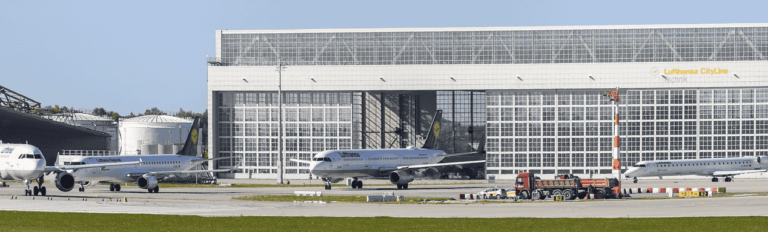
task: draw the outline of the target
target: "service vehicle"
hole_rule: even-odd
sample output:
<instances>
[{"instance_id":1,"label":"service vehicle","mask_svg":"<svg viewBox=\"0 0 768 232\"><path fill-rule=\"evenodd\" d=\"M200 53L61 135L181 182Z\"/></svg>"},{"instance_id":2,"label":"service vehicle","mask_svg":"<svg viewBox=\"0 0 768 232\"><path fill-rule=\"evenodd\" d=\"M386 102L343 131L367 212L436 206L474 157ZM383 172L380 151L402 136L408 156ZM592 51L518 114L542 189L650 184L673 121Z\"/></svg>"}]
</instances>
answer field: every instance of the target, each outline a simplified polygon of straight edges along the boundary
<instances>
[{"instance_id":1,"label":"service vehicle","mask_svg":"<svg viewBox=\"0 0 768 232\"><path fill-rule=\"evenodd\" d=\"M495 187L493 188L489 188L479 192L478 195L483 196L490 199L506 199L507 197L507 190Z\"/></svg>"},{"instance_id":2,"label":"service vehicle","mask_svg":"<svg viewBox=\"0 0 768 232\"><path fill-rule=\"evenodd\" d=\"M568 175L558 175L554 180L543 180L530 173L519 173L516 179L515 188L517 196L522 199L527 199L542 200L548 197L562 195L564 199L571 200L577 198L583 199L589 194L594 194L594 199L601 199L613 196L613 188L618 187L620 182L615 178L591 179L579 178L578 176Z\"/></svg>"}]
</instances>

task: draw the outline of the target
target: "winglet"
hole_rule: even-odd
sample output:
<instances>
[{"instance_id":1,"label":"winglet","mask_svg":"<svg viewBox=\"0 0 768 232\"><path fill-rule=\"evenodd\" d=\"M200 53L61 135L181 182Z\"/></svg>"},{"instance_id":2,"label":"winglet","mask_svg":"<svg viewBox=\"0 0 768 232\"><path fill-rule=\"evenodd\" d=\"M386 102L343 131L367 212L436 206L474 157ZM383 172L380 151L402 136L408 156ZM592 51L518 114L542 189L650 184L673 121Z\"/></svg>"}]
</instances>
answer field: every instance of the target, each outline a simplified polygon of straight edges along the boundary
<instances>
[{"instance_id":1,"label":"winglet","mask_svg":"<svg viewBox=\"0 0 768 232\"><path fill-rule=\"evenodd\" d=\"M432 149L436 148L436 143L438 136L439 138L440 130L440 122L442 115L442 110L437 110L434 117L426 139L424 143L421 148L428 149Z\"/></svg>"},{"instance_id":2,"label":"winglet","mask_svg":"<svg viewBox=\"0 0 768 232\"><path fill-rule=\"evenodd\" d=\"M195 117L194 121L191 128L185 143L183 149L176 153L177 155L190 156L195 156L196 154L196 146L198 142L199 138L199 134L198 134L200 126L200 117Z\"/></svg>"}]
</instances>

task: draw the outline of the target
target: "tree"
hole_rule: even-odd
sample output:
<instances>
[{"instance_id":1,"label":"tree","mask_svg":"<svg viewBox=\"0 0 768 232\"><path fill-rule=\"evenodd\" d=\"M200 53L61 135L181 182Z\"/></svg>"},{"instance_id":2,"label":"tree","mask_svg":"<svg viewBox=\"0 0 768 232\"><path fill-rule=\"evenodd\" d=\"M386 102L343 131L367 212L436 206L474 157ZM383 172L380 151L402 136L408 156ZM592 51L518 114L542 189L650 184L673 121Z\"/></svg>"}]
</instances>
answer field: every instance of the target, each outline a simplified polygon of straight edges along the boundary
<instances>
[{"instance_id":1,"label":"tree","mask_svg":"<svg viewBox=\"0 0 768 232\"><path fill-rule=\"evenodd\" d=\"M135 117L134 113L133 112L129 112L131 113L127 116L130 117Z\"/></svg>"},{"instance_id":2,"label":"tree","mask_svg":"<svg viewBox=\"0 0 768 232\"><path fill-rule=\"evenodd\" d=\"M61 108L61 112L64 113L69 112L69 108L65 106L62 106Z\"/></svg>"},{"instance_id":3,"label":"tree","mask_svg":"<svg viewBox=\"0 0 768 232\"><path fill-rule=\"evenodd\" d=\"M55 105L53 109L53 112L56 113L60 113L60 107L57 105Z\"/></svg>"}]
</instances>

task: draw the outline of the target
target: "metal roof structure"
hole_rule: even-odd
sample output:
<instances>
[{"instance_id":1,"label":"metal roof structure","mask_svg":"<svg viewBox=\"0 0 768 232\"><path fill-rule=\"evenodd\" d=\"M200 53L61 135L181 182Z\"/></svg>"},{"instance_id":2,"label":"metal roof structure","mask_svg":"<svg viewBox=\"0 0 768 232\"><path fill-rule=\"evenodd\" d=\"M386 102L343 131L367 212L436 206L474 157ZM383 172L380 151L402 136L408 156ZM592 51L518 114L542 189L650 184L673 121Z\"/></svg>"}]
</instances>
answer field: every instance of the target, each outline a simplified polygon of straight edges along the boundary
<instances>
[{"instance_id":1,"label":"metal roof structure","mask_svg":"<svg viewBox=\"0 0 768 232\"><path fill-rule=\"evenodd\" d=\"M293 66L338 65L435 65L458 64L533 64L556 63L626 63L651 62L743 61L768 61L768 23L755 24L643 25L519 27L417 28L344 29L270 30L233 30L217 31L216 57L209 57L209 63L220 66L276 66L278 58Z\"/></svg>"},{"instance_id":2,"label":"metal roof structure","mask_svg":"<svg viewBox=\"0 0 768 232\"><path fill-rule=\"evenodd\" d=\"M192 123L193 121L192 119L188 118L181 118L172 116L164 115L146 115L144 116L136 117L123 120L121 123Z\"/></svg>"},{"instance_id":3,"label":"metal roof structure","mask_svg":"<svg viewBox=\"0 0 768 232\"><path fill-rule=\"evenodd\" d=\"M32 110L36 108L41 108L41 103L5 87L0 85L0 106L6 107L26 112L30 112Z\"/></svg>"}]
</instances>

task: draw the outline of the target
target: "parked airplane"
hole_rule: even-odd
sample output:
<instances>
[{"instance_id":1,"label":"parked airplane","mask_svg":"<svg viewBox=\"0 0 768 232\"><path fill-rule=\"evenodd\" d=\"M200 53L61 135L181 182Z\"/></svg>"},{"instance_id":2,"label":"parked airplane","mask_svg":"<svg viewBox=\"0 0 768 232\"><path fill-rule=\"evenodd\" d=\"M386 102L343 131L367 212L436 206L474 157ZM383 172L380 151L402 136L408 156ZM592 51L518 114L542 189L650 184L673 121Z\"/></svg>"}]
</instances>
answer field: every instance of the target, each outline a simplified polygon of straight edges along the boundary
<instances>
[{"instance_id":1,"label":"parked airplane","mask_svg":"<svg viewBox=\"0 0 768 232\"><path fill-rule=\"evenodd\" d=\"M440 150L432 150L436 145L436 141L440 133L440 121L443 110L437 110L424 145L420 148L413 146L403 149L369 149L347 150L330 150L319 153L310 161L291 159L291 161L309 164L311 174L321 177L326 183L325 190L331 190L331 183L337 182L349 177L353 178L352 188L363 188L363 183L359 178L387 178L400 189L407 189L409 183L414 180L414 171L418 169L433 168L444 166L458 166L486 162L484 160L444 163L438 163L446 157L474 154L479 152L448 154Z\"/></svg>"},{"instance_id":2,"label":"parked airplane","mask_svg":"<svg viewBox=\"0 0 768 232\"><path fill-rule=\"evenodd\" d=\"M227 172L233 169L209 170L188 170L205 161L218 160L216 159L205 159L195 156L196 145L198 141L199 118L195 118L192 128L182 150L175 154L148 155L126 156L104 156L84 157L80 160L76 160L70 164L85 165L103 163L121 163L130 162L131 165L108 168L92 168L76 170L58 171L55 179L56 186L60 191L67 192L72 190L76 184L80 184L79 191L81 192L85 191L85 187L91 183L100 181L111 182L110 187L110 191L120 191L121 187L119 183L126 183L135 182L139 188L144 189L151 193L159 193L158 179L168 175L177 174L205 173L218 172Z\"/></svg>"},{"instance_id":3,"label":"parked airplane","mask_svg":"<svg viewBox=\"0 0 768 232\"><path fill-rule=\"evenodd\" d=\"M768 157L759 157L726 158L706 159L678 160L654 161L643 161L639 162L633 167L629 168L625 175L628 178L633 178L633 182L637 184L637 177L650 177L657 176L660 178L664 176L696 175L699 176L712 176L712 182L717 182L719 177L724 177L726 182L730 182L733 176L742 174L766 172L766 164L760 162Z\"/></svg>"},{"instance_id":4,"label":"parked airplane","mask_svg":"<svg viewBox=\"0 0 768 232\"><path fill-rule=\"evenodd\" d=\"M61 172L68 170L76 171L82 169L98 169L112 166L131 165L139 162L122 162L100 163L76 165L64 165L50 166L46 167L46 162L42 153L37 147L27 144L4 144L0 140L0 179L5 180L22 180L26 187L24 195L46 195L46 187L43 186L44 180L44 172L50 172L54 171ZM30 182L37 179L37 186L30 190Z\"/></svg>"}]
</instances>

